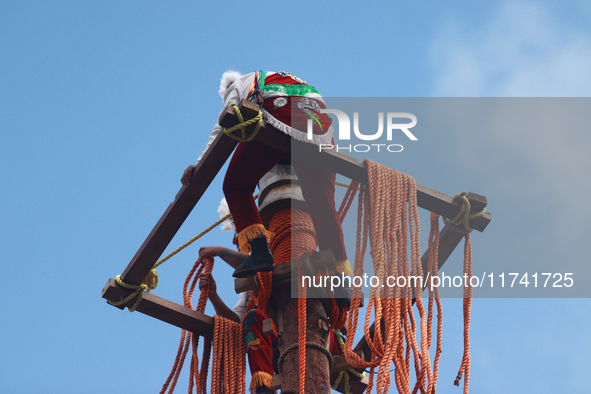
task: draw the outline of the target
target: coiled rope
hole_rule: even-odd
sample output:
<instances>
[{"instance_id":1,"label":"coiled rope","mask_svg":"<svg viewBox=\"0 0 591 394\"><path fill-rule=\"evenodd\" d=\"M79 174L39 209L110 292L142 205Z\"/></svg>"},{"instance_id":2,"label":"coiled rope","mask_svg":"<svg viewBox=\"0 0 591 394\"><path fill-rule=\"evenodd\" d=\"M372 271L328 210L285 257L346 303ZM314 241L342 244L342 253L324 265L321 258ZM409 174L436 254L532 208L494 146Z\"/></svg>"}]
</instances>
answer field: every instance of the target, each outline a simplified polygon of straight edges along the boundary
<instances>
[{"instance_id":1,"label":"coiled rope","mask_svg":"<svg viewBox=\"0 0 591 394\"><path fill-rule=\"evenodd\" d=\"M356 368L370 368L370 377L367 392L372 392L375 367L379 367L376 384L378 393L387 393L391 382L389 367L393 362L395 382L399 393L415 393L419 390L423 393L435 393L438 376L442 337L442 311L438 288L429 289L428 309L426 314L421 297L415 298L420 321L417 327L412 309L412 294L420 294L423 288L395 287L385 286L382 290L380 286L371 288L364 327L365 338L372 353L367 362L353 352L353 336L348 336L344 352L348 362ZM383 284L387 274L395 277L424 276L420 262L419 226L416 197L416 184L412 178L367 160L369 183L362 187L359 196L356 249L354 276L363 276L363 261L369 237L375 274ZM461 212L455 218L443 220L451 229L465 233L464 272L470 278L472 274L472 265L469 220L483 215L484 211L470 215L470 205L465 193L459 193L453 201L462 200ZM454 382L457 386L464 374L464 394L468 393L470 363L469 346L469 331L472 287L467 285L464 289L464 352L458 375ZM432 213L429 240L428 268L432 276L438 274L439 216ZM348 323L351 332L356 332L361 292L360 287L354 287ZM429 350L431 346L434 316L432 311L435 304L437 308L437 327L435 356L431 367ZM411 355L413 356L416 382L412 388L410 383ZM372 341L369 323L372 311L376 323ZM420 330L420 344L417 340L417 328Z\"/></svg>"},{"instance_id":2,"label":"coiled rope","mask_svg":"<svg viewBox=\"0 0 591 394\"><path fill-rule=\"evenodd\" d=\"M158 286L159 280L158 274L155 269L152 269L144 280L140 285L127 284L121 279L121 275L117 275L115 279L118 284L122 287L135 290L127 296L118 301L107 301L110 305L117 306L122 305L135 298L137 299L132 306L127 309L131 312L134 312L142 300L143 298L143 293L154 289Z\"/></svg>"},{"instance_id":3,"label":"coiled rope","mask_svg":"<svg viewBox=\"0 0 591 394\"><path fill-rule=\"evenodd\" d=\"M426 316L421 297L416 298L420 321L421 343L417 342L416 325L412 307L412 293L421 289L385 287L384 291L372 287L364 327L365 336L372 353L370 361L361 360L352 350L353 335L348 336L344 351L347 361L356 368L370 368L370 379L367 392L371 392L376 367L378 367L377 392L387 393L391 384L389 365L395 364L395 382L399 392L410 393L410 361L412 353L417 380L411 392L434 393L437 382L441 345L442 310L437 287L429 290L429 304ZM419 240L420 232L416 202L416 184L413 178L367 161L369 185L362 187L359 197L355 269L355 276L363 275L363 259L367 246L368 235L371 243L375 274L382 280L388 275L422 275ZM214 366L212 370L212 392L244 392L246 387L244 352L230 353L241 348L242 332L240 326L216 316L213 347L214 353ZM191 364L190 393L196 384L198 393L206 393L207 373L212 345L212 341L205 341L201 370L199 370L197 352L198 338L183 331L177 356L173 368L161 392L172 382L170 394L174 389L190 344L193 349ZM466 235L464 254L464 271L470 278L472 269L469 219L484 215L484 211L470 215L470 205L464 192L454 197L462 201L461 213L451 219L443 219L447 226ZM269 230L280 236L272 240L276 264L280 264L291 259L291 216L285 221L287 212L274 218L276 227ZM469 330L472 289L469 285L464 290L464 352L461 365L453 384L457 385L464 374L464 394L468 392L470 363L469 348ZM311 346L306 341L306 311L305 288L300 287L298 315L300 329L299 342L291 350L299 349L300 375L300 394L305 392L305 348ZM432 275L437 275L438 215L431 214L428 267ZM126 303L136 295L137 299L130 311L134 310L141 301L143 292L155 288L159 281L153 269L142 285L127 285L117 278L121 286L137 290L118 304ZM259 274L260 293L250 301L265 310L271 289L271 273ZM356 332L361 288L355 287L349 319L350 332ZM154 269L231 216L227 215L156 263ZM346 214L358 189L358 184L353 182L348 189L339 211L342 220ZM436 351L432 369L429 356L432 339L433 307L434 301L437 307ZM334 298L330 321L332 327L344 325L348 311L335 309ZM198 260L184 285L185 306L192 308L191 299L196 283L195 278L187 292L187 287L196 268L200 265ZM373 310L376 322L384 320L385 324L376 324L373 341L370 336L369 322ZM204 288L196 310L204 311L208 291ZM307 245L293 253L300 257L304 249L315 250L316 244L309 241ZM349 373L340 373L335 386L344 378L347 391L349 386ZM314 239L312 220L302 227L311 230ZM409 237L411 253L410 260L407 252ZM201 264L196 277L205 269Z\"/></svg>"},{"instance_id":4,"label":"coiled rope","mask_svg":"<svg viewBox=\"0 0 591 394\"><path fill-rule=\"evenodd\" d=\"M192 393L195 387L198 394L208 394L207 383L210 358L212 362L211 393L237 393L244 394L246 390L246 363L245 354L242 344L242 325L216 315L214 319L214 332L213 339L203 339L204 347L201 368L199 368L198 347L199 335L182 330L180 342L176 357L171 371L159 394L164 394L171 385L168 394L173 393L182 369L189 347L193 348L190 366L189 393ZM184 306L193 309L192 298L200 273L209 274L213 271L213 259L199 259L194 265L186 279L183 288ZM204 313L208 297L209 286L202 288L195 311ZM213 358L210 356L213 347Z\"/></svg>"}]
</instances>

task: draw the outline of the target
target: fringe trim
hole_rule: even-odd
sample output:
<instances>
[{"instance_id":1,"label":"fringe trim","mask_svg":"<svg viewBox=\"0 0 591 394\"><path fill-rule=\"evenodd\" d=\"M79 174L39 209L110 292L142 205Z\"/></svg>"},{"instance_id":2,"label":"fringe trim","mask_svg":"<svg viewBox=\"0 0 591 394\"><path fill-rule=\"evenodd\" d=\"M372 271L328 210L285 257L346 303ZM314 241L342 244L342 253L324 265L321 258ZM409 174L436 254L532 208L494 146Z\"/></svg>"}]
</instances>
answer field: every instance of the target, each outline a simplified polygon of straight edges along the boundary
<instances>
[{"instance_id":1,"label":"fringe trim","mask_svg":"<svg viewBox=\"0 0 591 394\"><path fill-rule=\"evenodd\" d=\"M273 375L267 372L261 371L256 371L252 376L251 382L249 390L251 394L255 393L256 389L262 386L269 388L271 388Z\"/></svg>"},{"instance_id":2,"label":"fringe trim","mask_svg":"<svg viewBox=\"0 0 591 394\"><path fill-rule=\"evenodd\" d=\"M313 134L313 139L309 140L307 137L307 132L303 132L299 130L287 125L280 121L270 114L265 110L261 108L262 113L264 122L268 124L297 140L308 143L312 143L316 145L325 144L332 145L333 131L332 124L329 129L326 133L321 135Z\"/></svg>"},{"instance_id":3,"label":"fringe trim","mask_svg":"<svg viewBox=\"0 0 591 394\"><path fill-rule=\"evenodd\" d=\"M237 235L238 245L240 252L244 254L250 254L251 250L249 242L254 239L260 235L264 235L267 239L268 243L273 235L273 234L267 230L265 228L262 224L253 224L244 229Z\"/></svg>"},{"instance_id":4,"label":"fringe trim","mask_svg":"<svg viewBox=\"0 0 591 394\"><path fill-rule=\"evenodd\" d=\"M343 273L346 275L353 275L353 273L349 260L344 260L340 261L336 261L335 264L335 271L338 273Z\"/></svg>"}]
</instances>

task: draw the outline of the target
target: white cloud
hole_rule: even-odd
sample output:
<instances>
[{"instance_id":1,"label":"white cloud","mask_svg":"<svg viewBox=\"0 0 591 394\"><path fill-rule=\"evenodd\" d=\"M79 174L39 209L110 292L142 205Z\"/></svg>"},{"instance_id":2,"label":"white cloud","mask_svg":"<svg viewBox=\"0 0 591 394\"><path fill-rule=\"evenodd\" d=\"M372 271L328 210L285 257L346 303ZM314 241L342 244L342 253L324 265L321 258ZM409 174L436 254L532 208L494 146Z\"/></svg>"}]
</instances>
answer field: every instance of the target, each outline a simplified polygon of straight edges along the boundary
<instances>
[{"instance_id":1,"label":"white cloud","mask_svg":"<svg viewBox=\"0 0 591 394\"><path fill-rule=\"evenodd\" d=\"M587 97L591 95L591 34L560 23L547 6L529 2L505 2L500 4L489 20L479 26L468 26L450 18L440 30L433 41L429 54L435 77L433 96L530 97ZM520 197L543 199L549 211L540 213L548 216L548 225L556 226L562 248L567 248L591 228L591 204L587 203L591 192L590 174L591 170L591 133L588 126L573 126L564 115L559 115L564 121L554 128L541 124L532 124L528 127L518 128L502 127L464 143L473 144L465 149L477 149L477 144L491 146L490 152L479 157L482 167L490 169L491 179L499 187L517 183L526 195ZM522 163L519 168L506 168L509 161ZM579 237L568 237L578 231Z\"/></svg>"},{"instance_id":2,"label":"white cloud","mask_svg":"<svg viewBox=\"0 0 591 394\"><path fill-rule=\"evenodd\" d=\"M470 29L451 17L438 33L430 51L430 57L436 71L435 96L509 96L586 97L591 94L591 37L588 33L560 26L552 18L551 11L542 5L525 2L504 2L486 24Z\"/></svg>"}]
</instances>

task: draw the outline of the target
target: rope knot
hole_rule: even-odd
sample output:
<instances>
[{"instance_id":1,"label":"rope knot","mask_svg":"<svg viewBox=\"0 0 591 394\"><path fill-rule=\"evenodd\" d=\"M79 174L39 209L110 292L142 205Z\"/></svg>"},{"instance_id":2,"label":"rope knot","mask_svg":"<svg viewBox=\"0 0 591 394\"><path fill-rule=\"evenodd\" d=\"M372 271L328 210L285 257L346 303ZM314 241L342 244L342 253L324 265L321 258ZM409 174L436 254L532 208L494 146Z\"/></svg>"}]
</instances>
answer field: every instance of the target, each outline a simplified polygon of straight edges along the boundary
<instances>
[{"instance_id":1,"label":"rope knot","mask_svg":"<svg viewBox=\"0 0 591 394\"><path fill-rule=\"evenodd\" d=\"M137 297L137 298L133 305L127 309L131 312L134 312L142 300L144 291L149 291L154 289L158 286L159 280L157 271L153 268L148 274L144 280L140 285L134 285L125 283L121 278L121 274L116 276L116 282L122 287L130 289L135 290L126 297L118 301L108 301L110 305L117 306L122 305L133 299Z\"/></svg>"},{"instance_id":2,"label":"rope knot","mask_svg":"<svg viewBox=\"0 0 591 394\"><path fill-rule=\"evenodd\" d=\"M456 216L452 219L443 218L444 223L450 228L455 231L465 234L471 233L474 229L469 226L469 220L479 217L483 216L487 209L483 209L482 211L470 214L471 209L471 205L467 197L467 192L463 192L457 194L453 199L454 204L460 200L462 204L460 211Z\"/></svg>"},{"instance_id":3,"label":"rope knot","mask_svg":"<svg viewBox=\"0 0 591 394\"><path fill-rule=\"evenodd\" d=\"M260 109L256 116L249 120L245 121L238 106L232 103L229 103L235 111L240 123L230 128L226 128L222 127L222 130L225 134L234 139L241 142L248 142L252 140L256 135L260 129L262 125L262 115ZM257 123L255 128L252 133L248 136L246 136L246 128L255 123ZM240 130L240 135L235 134L234 131L238 131L236 130Z\"/></svg>"}]
</instances>

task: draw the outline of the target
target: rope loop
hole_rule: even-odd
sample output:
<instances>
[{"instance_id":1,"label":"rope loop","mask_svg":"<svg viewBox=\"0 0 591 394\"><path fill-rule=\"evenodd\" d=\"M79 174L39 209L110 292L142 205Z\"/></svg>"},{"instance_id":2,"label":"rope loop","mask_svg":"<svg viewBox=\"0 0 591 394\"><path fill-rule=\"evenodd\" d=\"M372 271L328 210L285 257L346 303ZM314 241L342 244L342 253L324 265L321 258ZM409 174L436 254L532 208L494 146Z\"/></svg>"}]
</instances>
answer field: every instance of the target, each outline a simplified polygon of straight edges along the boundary
<instances>
[{"instance_id":1,"label":"rope loop","mask_svg":"<svg viewBox=\"0 0 591 394\"><path fill-rule=\"evenodd\" d=\"M251 119L244 121L243 117L238 106L232 103L229 103L235 111L240 123L230 128L226 128L222 127L222 130L225 134L234 139L241 142L248 142L252 140L256 135L260 129L262 125L262 114L260 110L256 116ZM247 127L257 122L255 129L249 136L246 136L246 127ZM238 130L241 130L240 137L233 132Z\"/></svg>"},{"instance_id":2,"label":"rope loop","mask_svg":"<svg viewBox=\"0 0 591 394\"><path fill-rule=\"evenodd\" d=\"M331 369L334 364L334 358L330 352L327 348L319 344L312 342L306 342L305 347L309 348L313 348L322 352L326 355L329 363L329 369ZM282 368L285 358L287 354L299 348L299 343L294 343L284 350L284 351L280 356L277 363L278 365L279 373L282 373Z\"/></svg>"},{"instance_id":3,"label":"rope loop","mask_svg":"<svg viewBox=\"0 0 591 394\"><path fill-rule=\"evenodd\" d=\"M470 215L471 205L467 197L467 192L462 192L454 196L453 203L455 203L461 199L462 205L460 211L456 216L452 219L443 218L444 223L451 229L457 232L465 234L471 233L474 229L469 226L469 220L479 217L483 216L486 211L486 209L476 213Z\"/></svg>"}]
</instances>

